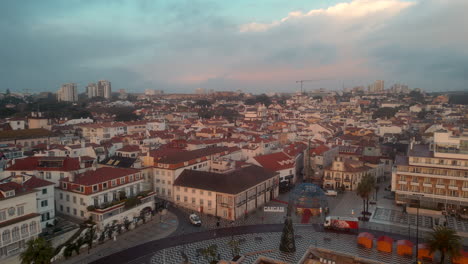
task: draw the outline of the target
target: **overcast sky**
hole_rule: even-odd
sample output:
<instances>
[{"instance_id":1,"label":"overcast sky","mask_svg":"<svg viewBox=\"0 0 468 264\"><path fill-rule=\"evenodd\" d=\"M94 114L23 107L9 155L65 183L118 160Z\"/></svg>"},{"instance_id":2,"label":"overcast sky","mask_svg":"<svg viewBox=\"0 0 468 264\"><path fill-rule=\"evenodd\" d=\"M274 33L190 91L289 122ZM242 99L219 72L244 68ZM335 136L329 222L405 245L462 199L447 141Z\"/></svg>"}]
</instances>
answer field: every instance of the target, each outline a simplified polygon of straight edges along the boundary
<instances>
[{"instance_id":1,"label":"overcast sky","mask_svg":"<svg viewBox=\"0 0 468 264\"><path fill-rule=\"evenodd\" d=\"M197 88L220 90L240 90L252 92L294 92L300 88L294 81L302 79L325 80L305 83L305 89L349 87L383 79L387 87L395 82L407 83L411 88L422 88L429 91L468 90L468 0L237 0L233 1L175 0L30 0L5 0L0 2L0 93L8 89L20 92L27 88L33 91L56 91L63 82L77 82L82 93L86 84L101 79L111 80L114 92L122 88L132 93L149 89L161 89L167 92L192 92Z\"/></svg>"}]
</instances>

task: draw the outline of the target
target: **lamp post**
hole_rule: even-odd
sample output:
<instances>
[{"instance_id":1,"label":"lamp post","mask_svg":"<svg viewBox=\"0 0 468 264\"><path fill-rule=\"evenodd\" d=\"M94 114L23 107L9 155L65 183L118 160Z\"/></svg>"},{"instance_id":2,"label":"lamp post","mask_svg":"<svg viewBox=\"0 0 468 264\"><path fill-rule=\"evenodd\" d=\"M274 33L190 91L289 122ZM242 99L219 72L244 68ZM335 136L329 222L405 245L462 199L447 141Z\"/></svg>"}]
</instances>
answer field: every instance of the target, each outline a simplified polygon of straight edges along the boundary
<instances>
[{"instance_id":1,"label":"lamp post","mask_svg":"<svg viewBox=\"0 0 468 264\"><path fill-rule=\"evenodd\" d=\"M419 253L418 249L419 239L419 212L421 197L424 197L424 195L420 194L414 194L412 195L418 197L417 215L416 224L416 259L414 263L416 264L420 263L418 261Z\"/></svg>"}]
</instances>

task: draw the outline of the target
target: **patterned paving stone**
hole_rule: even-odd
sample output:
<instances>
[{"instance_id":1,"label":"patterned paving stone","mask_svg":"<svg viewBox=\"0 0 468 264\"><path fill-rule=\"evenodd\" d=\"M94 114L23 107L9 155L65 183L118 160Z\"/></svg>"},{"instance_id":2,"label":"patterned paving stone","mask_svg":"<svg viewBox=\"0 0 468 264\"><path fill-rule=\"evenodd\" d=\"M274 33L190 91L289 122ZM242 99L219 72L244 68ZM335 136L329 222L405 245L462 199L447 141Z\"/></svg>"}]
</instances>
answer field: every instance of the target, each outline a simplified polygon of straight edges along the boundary
<instances>
[{"instance_id":1,"label":"patterned paving stone","mask_svg":"<svg viewBox=\"0 0 468 264\"><path fill-rule=\"evenodd\" d=\"M356 235L319 232L314 232L313 229L305 227L296 227L295 230L300 237L296 237L296 253L290 254L284 254L278 250L281 233L274 233L252 234L237 236L233 239L240 239L244 241L240 246L242 255L248 255L243 263L248 264L252 263L261 255L291 263L298 263L306 251L311 246L315 246L325 248L379 261L385 263L406 264L411 262L411 258L399 256L395 253L390 254L377 251L375 247L372 249L364 249L357 246L355 242ZM216 238L199 242L184 246L179 246L156 252L151 259L151 263L157 263L178 264L183 261L182 252L186 254L190 262L196 264L205 264L206 260L196 252L202 249L214 244L218 245L218 252L221 258L229 260L231 256L230 248L227 243L231 240L231 236L222 238ZM255 252L270 250L270 252L259 254Z\"/></svg>"}]
</instances>

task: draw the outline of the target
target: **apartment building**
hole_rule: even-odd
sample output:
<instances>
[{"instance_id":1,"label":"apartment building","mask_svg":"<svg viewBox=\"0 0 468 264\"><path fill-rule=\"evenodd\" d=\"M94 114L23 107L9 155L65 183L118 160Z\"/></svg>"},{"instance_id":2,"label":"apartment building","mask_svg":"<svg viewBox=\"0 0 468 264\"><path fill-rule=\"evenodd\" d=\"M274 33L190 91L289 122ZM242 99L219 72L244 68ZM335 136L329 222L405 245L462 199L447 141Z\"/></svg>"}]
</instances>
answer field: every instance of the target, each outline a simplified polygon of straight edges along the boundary
<instances>
[{"instance_id":1,"label":"apartment building","mask_svg":"<svg viewBox=\"0 0 468 264\"><path fill-rule=\"evenodd\" d=\"M57 212L83 220L91 217L97 224L99 229L103 229L106 225L115 221L122 223L127 219L131 222L135 216L139 216L142 210L149 211L154 209L154 192L144 192L143 186L144 179L139 169L103 167L60 180L60 184L55 193L55 199L57 208Z\"/></svg>"},{"instance_id":2,"label":"apartment building","mask_svg":"<svg viewBox=\"0 0 468 264\"><path fill-rule=\"evenodd\" d=\"M58 101L73 102L79 101L78 100L78 94L77 89L78 91L77 84L75 83L65 83L67 84L63 84L59 90L57 92L57 97Z\"/></svg>"},{"instance_id":3,"label":"apartment building","mask_svg":"<svg viewBox=\"0 0 468 264\"><path fill-rule=\"evenodd\" d=\"M91 124L85 124L77 126L82 130L82 135L85 139L90 141L90 142L99 144L103 140L108 140L116 136L128 133L127 132L127 125L123 122L105 122L107 123Z\"/></svg>"},{"instance_id":4,"label":"apartment building","mask_svg":"<svg viewBox=\"0 0 468 264\"><path fill-rule=\"evenodd\" d=\"M270 154L257 156L248 160L247 162L257 165L274 172L278 173L280 178L280 182L286 182L290 184L294 184L296 182L297 178L295 166L295 161L296 163L295 157L291 157L287 155L283 152L277 152Z\"/></svg>"},{"instance_id":5,"label":"apartment building","mask_svg":"<svg viewBox=\"0 0 468 264\"><path fill-rule=\"evenodd\" d=\"M38 234L41 233L40 215L37 211L36 194L37 190L27 188L13 181L0 183L0 262L7 261L6 259L16 255L25 249L28 240L37 238Z\"/></svg>"},{"instance_id":6,"label":"apartment building","mask_svg":"<svg viewBox=\"0 0 468 264\"><path fill-rule=\"evenodd\" d=\"M396 156L396 162L392 176L392 189L396 194L395 199L396 203L405 204L410 207L419 204L423 208L442 211L465 213L468 206L468 135L453 136L452 132L442 131L438 131L434 133L434 141L432 145L416 145L411 143L407 156Z\"/></svg>"},{"instance_id":7,"label":"apartment building","mask_svg":"<svg viewBox=\"0 0 468 264\"><path fill-rule=\"evenodd\" d=\"M174 195L175 199L174 203L185 208L220 217L229 220L235 220L245 216L250 212L260 207L278 195L279 181L279 174L255 165L248 165L225 173L218 173L205 171L191 170L184 170L180 176L174 181Z\"/></svg>"}]
</instances>

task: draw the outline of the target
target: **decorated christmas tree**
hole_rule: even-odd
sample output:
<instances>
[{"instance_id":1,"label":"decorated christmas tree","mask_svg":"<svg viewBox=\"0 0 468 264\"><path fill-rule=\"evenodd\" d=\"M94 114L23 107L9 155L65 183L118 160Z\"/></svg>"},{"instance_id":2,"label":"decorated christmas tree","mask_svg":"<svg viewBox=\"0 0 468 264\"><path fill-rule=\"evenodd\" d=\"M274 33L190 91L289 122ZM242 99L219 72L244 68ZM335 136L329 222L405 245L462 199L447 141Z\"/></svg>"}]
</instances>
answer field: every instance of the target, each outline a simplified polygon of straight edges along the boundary
<instances>
[{"instance_id":1,"label":"decorated christmas tree","mask_svg":"<svg viewBox=\"0 0 468 264\"><path fill-rule=\"evenodd\" d=\"M294 253L296 250L295 242L293 225L291 217L292 203L291 205L291 201L288 205L287 214L284 224L281 240L280 247L280 251L287 253Z\"/></svg>"}]
</instances>

